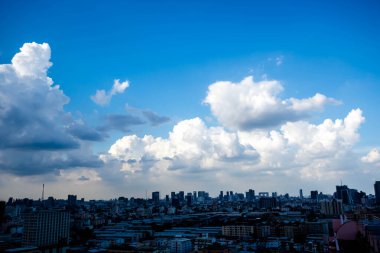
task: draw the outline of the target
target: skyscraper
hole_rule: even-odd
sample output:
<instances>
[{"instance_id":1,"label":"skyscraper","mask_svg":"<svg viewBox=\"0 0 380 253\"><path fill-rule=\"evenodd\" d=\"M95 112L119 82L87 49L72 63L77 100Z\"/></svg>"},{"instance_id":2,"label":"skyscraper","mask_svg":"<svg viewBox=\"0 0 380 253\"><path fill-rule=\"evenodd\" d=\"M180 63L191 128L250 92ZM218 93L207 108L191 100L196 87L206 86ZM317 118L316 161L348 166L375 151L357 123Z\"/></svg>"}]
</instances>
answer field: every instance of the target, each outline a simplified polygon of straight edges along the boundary
<instances>
[{"instance_id":1,"label":"skyscraper","mask_svg":"<svg viewBox=\"0 0 380 253\"><path fill-rule=\"evenodd\" d=\"M311 191L310 196L312 200L317 200L318 198L318 192L316 189L315 191Z\"/></svg>"},{"instance_id":2,"label":"skyscraper","mask_svg":"<svg viewBox=\"0 0 380 253\"><path fill-rule=\"evenodd\" d=\"M68 195L68 206L71 207L75 207L77 203L77 196L75 195Z\"/></svg>"},{"instance_id":3,"label":"skyscraper","mask_svg":"<svg viewBox=\"0 0 380 253\"><path fill-rule=\"evenodd\" d=\"M178 198L180 202L184 202L185 198L185 196L184 191L180 191L178 194Z\"/></svg>"},{"instance_id":4,"label":"skyscraper","mask_svg":"<svg viewBox=\"0 0 380 253\"><path fill-rule=\"evenodd\" d=\"M376 203L379 204L380 204L380 181L376 181L374 185L374 189L376 198Z\"/></svg>"},{"instance_id":5,"label":"skyscraper","mask_svg":"<svg viewBox=\"0 0 380 253\"><path fill-rule=\"evenodd\" d=\"M343 203L344 204L348 205L353 203L353 198L351 189L349 189L347 185L343 185L339 186L337 184L336 189L336 197L337 199L341 199Z\"/></svg>"},{"instance_id":6,"label":"skyscraper","mask_svg":"<svg viewBox=\"0 0 380 253\"><path fill-rule=\"evenodd\" d=\"M249 189L247 193L246 191L246 197L247 201L254 201L255 199L255 191L251 189Z\"/></svg>"},{"instance_id":7,"label":"skyscraper","mask_svg":"<svg viewBox=\"0 0 380 253\"><path fill-rule=\"evenodd\" d=\"M160 198L160 194L157 190L156 192L152 192L152 199L155 204L159 204Z\"/></svg>"}]
</instances>

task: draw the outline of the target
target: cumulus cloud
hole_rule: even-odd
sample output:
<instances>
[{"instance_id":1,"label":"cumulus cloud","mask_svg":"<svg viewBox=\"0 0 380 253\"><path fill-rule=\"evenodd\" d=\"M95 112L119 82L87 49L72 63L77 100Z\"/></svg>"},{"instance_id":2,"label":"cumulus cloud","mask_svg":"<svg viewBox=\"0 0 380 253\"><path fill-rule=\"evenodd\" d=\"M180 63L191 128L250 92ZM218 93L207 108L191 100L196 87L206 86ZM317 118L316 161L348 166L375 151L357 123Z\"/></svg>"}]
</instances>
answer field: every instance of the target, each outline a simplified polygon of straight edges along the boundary
<instances>
[{"instance_id":1,"label":"cumulus cloud","mask_svg":"<svg viewBox=\"0 0 380 253\"><path fill-rule=\"evenodd\" d=\"M257 128L275 127L290 121L297 121L305 118L309 116L310 111L321 110L326 104L337 103L337 101L318 93L314 97L302 99L291 98L282 100L279 95L283 91L283 87L279 81L275 80L267 80L255 82L251 75L238 83L234 83L229 81L221 81L211 84L208 88L208 92L204 102L210 106L212 112L223 126L236 130L251 130Z\"/></svg>"},{"instance_id":2,"label":"cumulus cloud","mask_svg":"<svg viewBox=\"0 0 380 253\"><path fill-rule=\"evenodd\" d=\"M90 166L101 162L92 154L82 141L86 139L100 139L96 132L84 124L80 125L71 117L70 113L65 112L64 107L70 100L47 74L48 68L53 65L50 61L51 52L48 43L38 44L33 42L24 44L13 58L11 64L0 64L0 170L20 175L27 174L39 174L54 170L60 167L65 168L80 166ZM80 153L83 157L77 157Z\"/></svg>"},{"instance_id":3,"label":"cumulus cloud","mask_svg":"<svg viewBox=\"0 0 380 253\"><path fill-rule=\"evenodd\" d=\"M239 132L239 136L245 145L252 145L260 155L261 159L261 164L263 167L288 169L293 167L300 168L301 176L319 178L323 175L322 170L326 173L341 169L330 165L337 161L347 160L346 155L351 151L353 146L359 139L358 129L365 120L360 109L354 109L343 120L339 119L334 121L327 119L322 123L318 125L312 124L304 121L294 122L289 122L281 126L280 130L276 131L265 131Z\"/></svg>"},{"instance_id":4,"label":"cumulus cloud","mask_svg":"<svg viewBox=\"0 0 380 253\"><path fill-rule=\"evenodd\" d=\"M378 149L372 149L367 155L362 157L361 160L362 162L367 163L380 163L380 153Z\"/></svg>"},{"instance_id":5,"label":"cumulus cloud","mask_svg":"<svg viewBox=\"0 0 380 253\"><path fill-rule=\"evenodd\" d=\"M52 64L50 61L50 56L51 52L50 47L47 43L38 44L34 42L32 43L25 43L21 49L20 47L20 52L15 55L12 60L12 66L14 70L19 76L23 77L28 76L33 78L44 79L48 79L46 75L48 68L52 66ZM51 84L51 79L46 83Z\"/></svg>"},{"instance_id":6,"label":"cumulus cloud","mask_svg":"<svg viewBox=\"0 0 380 253\"><path fill-rule=\"evenodd\" d=\"M118 94L122 94L125 90L125 89L129 87L129 82L127 81L121 82L121 84L119 79L115 79L114 82L112 89L108 91L102 90L97 90L95 95L91 96L92 101L99 105L103 106L108 105L114 95Z\"/></svg>"},{"instance_id":7,"label":"cumulus cloud","mask_svg":"<svg viewBox=\"0 0 380 253\"><path fill-rule=\"evenodd\" d=\"M290 106L290 108L294 110L295 111L301 111L318 110L322 110L325 104L340 104L340 102L332 98L329 98L322 94L318 93L316 93L313 97L302 99L291 98L287 101Z\"/></svg>"},{"instance_id":8,"label":"cumulus cloud","mask_svg":"<svg viewBox=\"0 0 380 253\"><path fill-rule=\"evenodd\" d=\"M364 120L360 109L354 109L343 119L326 119L320 124L312 124L306 121L288 122L284 124L277 130L257 129L250 131L228 131L222 127L209 127L199 118L180 121L175 125L167 138L154 137L150 135L139 137L135 135L128 135L118 140L112 145L107 154L101 155L101 159L107 164L119 170L121 174L132 180L128 182L137 187L136 182L141 182L143 178L161 189L166 189L169 182L186 178L204 185L239 187L239 182L249 186L248 178L257 186L265 187L265 181L273 182L277 180L305 180L310 183L315 181L340 178L349 172L355 164L351 149L359 139L358 131Z\"/></svg>"},{"instance_id":9,"label":"cumulus cloud","mask_svg":"<svg viewBox=\"0 0 380 253\"><path fill-rule=\"evenodd\" d=\"M208 128L200 118L193 118L195 119L185 120L180 122L174 126L167 139L159 138L155 138L149 134L141 138L134 135L125 136L114 143L109 150L108 154L102 156L103 161L107 162L116 159L122 162L122 166L121 170L128 172L134 172L144 170L149 170L155 172L165 172L171 170L203 170L224 168L226 164L232 161L238 163L246 159L249 164L257 162L257 154L253 149L245 148L240 145L237 134L228 132L220 127L214 127Z\"/></svg>"}]
</instances>

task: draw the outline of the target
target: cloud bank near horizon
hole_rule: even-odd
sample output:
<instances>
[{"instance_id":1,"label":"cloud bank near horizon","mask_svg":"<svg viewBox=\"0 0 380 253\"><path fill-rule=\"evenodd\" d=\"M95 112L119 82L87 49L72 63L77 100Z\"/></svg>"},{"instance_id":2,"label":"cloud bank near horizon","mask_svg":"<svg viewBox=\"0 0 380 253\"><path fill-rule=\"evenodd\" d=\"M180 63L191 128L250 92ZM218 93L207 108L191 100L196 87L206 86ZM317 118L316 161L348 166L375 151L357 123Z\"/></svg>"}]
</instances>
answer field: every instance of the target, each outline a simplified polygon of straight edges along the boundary
<instances>
[{"instance_id":1,"label":"cloud bank near horizon","mask_svg":"<svg viewBox=\"0 0 380 253\"><path fill-rule=\"evenodd\" d=\"M380 161L379 151L374 149L364 156L356 153L353 149L360 139L359 130L365 121L363 113L359 108L352 110L342 119L326 119L319 123L310 123L308 119L329 105L338 105L340 101L317 92L314 96L303 98L282 98L283 87L280 81L274 80L255 81L251 75L238 82L220 81L210 84L203 102L210 107L211 113L218 121L218 125L210 126L199 117L177 121L166 138L147 135L140 137L132 133L117 140L99 156L93 154L93 143L103 141L108 130L131 132L130 125L142 125L148 123L153 127L170 121L169 117L161 116L150 110L134 109L134 114L109 114L104 117L104 125L98 129L87 126L84 119L75 119L70 112L63 110L70 100L48 75L48 69L53 65L50 61L51 52L48 43L39 44L26 42L9 64L0 64L0 154L0 174L8 180L0 180L2 186L11 188L12 182L23 182L27 185L43 180L53 182L64 190L65 183L73 185L73 189L87 188L95 191L100 186L105 192L114 194L123 191L127 185L130 192L143 192L147 185L157 190L194 189L236 188L267 187L268 182L279 185L285 180L301 184L321 185L326 181L336 182L339 177L351 174L366 176L363 168L378 168ZM101 106L109 103L113 95L123 93L129 86L129 81L121 82L116 79L110 91L97 91L92 100Z\"/></svg>"}]
</instances>

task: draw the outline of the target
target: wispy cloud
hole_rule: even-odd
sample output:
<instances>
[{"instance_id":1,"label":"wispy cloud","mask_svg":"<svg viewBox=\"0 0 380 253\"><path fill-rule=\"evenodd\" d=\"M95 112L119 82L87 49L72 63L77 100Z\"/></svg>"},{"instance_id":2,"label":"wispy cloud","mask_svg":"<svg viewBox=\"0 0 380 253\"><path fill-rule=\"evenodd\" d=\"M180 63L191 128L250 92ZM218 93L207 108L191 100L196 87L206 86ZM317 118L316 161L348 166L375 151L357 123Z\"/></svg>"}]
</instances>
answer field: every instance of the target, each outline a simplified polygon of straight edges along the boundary
<instances>
[{"instance_id":1,"label":"wispy cloud","mask_svg":"<svg viewBox=\"0 0 380 253\"><path fill-rule=\"evenodd\" d=\"M91 96L92 101L97 104L103 106L108 105L114 95L118 94L122 94L125 90L125 89L129 87L129 82L127 81L121 82L121 84L119 79L117 79L115 80L111 90L108 91L104 90L97 90L95 95Z\"/></svg>"}]
</instances>

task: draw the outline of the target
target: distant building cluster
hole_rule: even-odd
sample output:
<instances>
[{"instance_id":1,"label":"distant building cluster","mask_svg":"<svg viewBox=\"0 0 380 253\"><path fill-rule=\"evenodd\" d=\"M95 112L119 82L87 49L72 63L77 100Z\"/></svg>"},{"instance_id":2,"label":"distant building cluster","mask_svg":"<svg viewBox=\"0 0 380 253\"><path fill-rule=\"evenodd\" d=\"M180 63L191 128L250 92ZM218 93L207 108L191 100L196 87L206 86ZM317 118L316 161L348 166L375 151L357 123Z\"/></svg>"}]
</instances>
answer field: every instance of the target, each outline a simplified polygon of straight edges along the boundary
<instances>
[{"instance_id":1,"label":"distant building cluster","mask_svg":"<svg viewBox=\"0 0 380 253\"><path fill-rule=\"evenodd\" d=\"M152 192L150 199L120 197L106 201L78 199L76 195L69 195L66 200L51 198L36 200L10 198L7 202L0 201L1 232L0 237L0 252L76 252L155 252L159 253L222 252L258 253L263 252L341 252L357 252L364 253L380 252L380 181L376 181L374 185L375 195L370 195L344 185L338 185L334 194L330 195L313 190L306 196L301 188L297 197L275 192L257 192L250 188L244 193L229 191L220 191L217 196L211 197L207 191L175 192L162 196L159 191Z\"/></svg>"}]
</instances>

